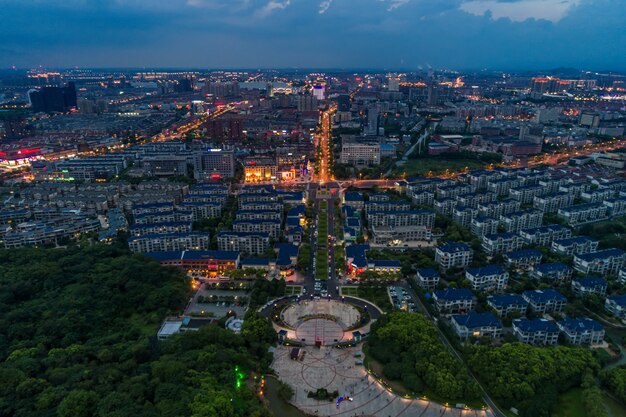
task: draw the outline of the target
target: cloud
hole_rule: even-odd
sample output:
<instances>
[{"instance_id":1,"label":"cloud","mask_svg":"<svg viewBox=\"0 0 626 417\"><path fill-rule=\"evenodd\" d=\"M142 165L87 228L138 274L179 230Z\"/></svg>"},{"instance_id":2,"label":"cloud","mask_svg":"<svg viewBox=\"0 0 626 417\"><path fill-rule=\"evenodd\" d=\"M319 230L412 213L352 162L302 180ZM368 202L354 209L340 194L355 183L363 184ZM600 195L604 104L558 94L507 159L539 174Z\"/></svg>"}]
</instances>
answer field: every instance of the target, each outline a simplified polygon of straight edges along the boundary
<instances>
[{"instance_id":1,"label":"cloud","mask_svg":"<svg viewBox=\"0 0 626 417\"><path fill-rule=\"evenodd\" d=\"M558 22L570 13L572 9L580 4L582 0L471 0L462 3L459 8L463 11L478 16L483 16L488 13L495 20L503 18L507 18L515 22L522 22L529 19L546 20L554 23Z\"/></svg>"},{"instance_id":2,"label":"cloud","mask_svg":"<svg viewBox=\"0 0 626 417\"><path fill-rule=\"evenodd\" d=\"M273 11L278 10L283 10L291 4L291 0L282 0L284 1L276 0L270 0L267 4L256 12L256 17L265 17L272 13Z\"/></svg>"},{"instance_id":3,"label":"cloud","mask_svg":"<svg viewBox=\"0 0 626 417\"><path fill-rule=\"evenodd\" d=\"M392 11L408 3L409 3L410 0L392 0L389 2L390 4L387 10L388 11Z\"/></svg>"},{"instance_id":4,"label":"cloud","mask_svg":"<svg viewBox=\"0 0 626 417\"><path fill-rule=\"evenodd\" d=\"M334 0L324 0L320 3L319 8L319 14L323 14L328 10L331 5L333 1Z\"/></svg>"}]
</instances>

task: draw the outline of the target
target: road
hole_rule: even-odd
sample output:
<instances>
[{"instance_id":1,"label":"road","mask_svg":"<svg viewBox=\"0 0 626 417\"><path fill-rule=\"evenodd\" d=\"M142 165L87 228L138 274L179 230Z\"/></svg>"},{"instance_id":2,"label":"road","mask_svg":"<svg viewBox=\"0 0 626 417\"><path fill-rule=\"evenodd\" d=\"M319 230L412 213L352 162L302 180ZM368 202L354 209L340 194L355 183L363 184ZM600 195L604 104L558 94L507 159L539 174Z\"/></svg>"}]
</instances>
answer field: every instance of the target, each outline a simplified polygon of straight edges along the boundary
<instances>
[{"instance_id":1,"label":"road","mask_svg":"<svg viewBox=\"0 0 626 417\"><path fill-rule=\"evenodd\" d=\"M336 110L336 106L334 105L321 113L321 120L319 132L316 136L317 144L317 161L318 169L314 178L318 183L324 183L333 180L331 159L332 157L331 143L332 123L332 118Z\"/></svg>"}]
</instances>

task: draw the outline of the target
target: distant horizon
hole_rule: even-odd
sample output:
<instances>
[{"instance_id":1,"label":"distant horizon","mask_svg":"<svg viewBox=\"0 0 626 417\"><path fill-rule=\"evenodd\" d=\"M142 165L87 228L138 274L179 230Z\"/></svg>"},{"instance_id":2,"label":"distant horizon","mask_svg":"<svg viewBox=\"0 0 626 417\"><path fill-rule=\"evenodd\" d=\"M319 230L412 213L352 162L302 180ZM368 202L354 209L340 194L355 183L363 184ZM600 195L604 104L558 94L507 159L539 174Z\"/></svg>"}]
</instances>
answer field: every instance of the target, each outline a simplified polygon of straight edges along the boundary
<instances>
[{"instance_id":1,"label":"distant horizon","mask_svg":"<svg viewBox=\"0 0 626 417\"><path fill-rule=\"evenodd\" d=\"M101 71L177 71L200 72L218 72L222 71L245 72L264 72L268 71L313 73L311 72L344 73L356 72L363 73L380 73L384 72L403 73L412 73L432 71L439 72L455 72L460 74L477 73L510 73L516 75L568 72L590 73L600 75L626 76L626 69L583 69L571 67L542 68L534 69L518 69L486 68L476 69L468 68L464 69L444 68L413 68L339 67L224 67L205 68L201 67L171 66L140 66L118 67L111 66L107 67L95 66L38 66L29 67L0 68L0 71L8 72L15 71L31 71L40 68L47 70L67 71L76 70Z\"/></svg>"},{"instance_id":2,"label":"distant horizon","mask_svg":"<svg viewBox=\"0 0 626 417\"><path fill-rule=\"evenodd\" d=\"M64 67L101 68L267 68L366 69L387 68L391 71L422 68L469 68L508 71L540 71L561 67L590 68L621 72L626 71L626 32L622 29L626 16L624 0L248 0L30 0L0 0L5 19L0 27L0 68Z\"/></svg>"}]
</instances>

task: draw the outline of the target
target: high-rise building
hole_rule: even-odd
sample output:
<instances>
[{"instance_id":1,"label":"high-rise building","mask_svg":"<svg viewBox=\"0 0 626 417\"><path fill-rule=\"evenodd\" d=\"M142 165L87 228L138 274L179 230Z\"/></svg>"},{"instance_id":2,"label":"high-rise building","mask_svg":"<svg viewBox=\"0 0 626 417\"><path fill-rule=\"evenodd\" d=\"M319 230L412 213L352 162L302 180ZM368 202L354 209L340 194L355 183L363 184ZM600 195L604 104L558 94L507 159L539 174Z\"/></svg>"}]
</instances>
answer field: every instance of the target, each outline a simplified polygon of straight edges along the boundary
<instances>
[{"instance_id":1,"label":"high-rise building","mask_svg":"<svg viewBox=\"0 0 626 417\"><path fill-rule=\"evenodd\" d=\"M65 87L44 87L39 90L33 90L29 91L29 98L33 111L38 112L64 112L77 107L77 99L75 86L73 82L69 82Z\"/></svg>"},{"instance_id":2,"label":"high-rise building","mask_svg":"<svg viewBox=\"0 0 626 417\"><path fill-rule=\"evenodd\" d=\"M338 105L337 110L340 112L349 112L351 108L350 97L350 96L346 94L342 94L337 97L337 101Z\"/></svg>"},{"instance_id":3,"label":"high-rise building","mask_svg":"<svg viewBox=\"0 0 626 417\"><path fill-rule=\"evenodd\" d=\"M388 80L388 91L393 92L398 92L399 90L399 78L395 77L390 77Z\"/></svg>"},{"instance_id":4,"label":"high-rise building","mask_svg":"<svg viewBox=\"0 0 626 417\"><path fill-rule=\"evenodd\" d=\"M219 118L221 119L214 119L208 120L205 124L207 137L218 140L222 140L226 139L235 141L243 139L242 121L238 118L229 118L225 119Z\"/></svg>"},{"instance_id":5,"label":"high-rise building","mask_svg":"<svg viewBox=\"0 0 626 417\"><path fill-rule=\"evenodd\" d=\"M318 100L315 96L309 95L303 95L297 97L297 107L298 111L304 112L317 111L318 109Z\"/></svg>"},{"instance_id":6,"label":"high-rise building","mask_svg":"<svg viewBox=\"0 0 626 417\"><path fill-rule=\"evenodd\" d=\"M313 87L313 94L317 99L318 100L324 100L325 98L325 85L323 84L318 84Z\"/></svg>"},{"instance_id":7,"label":"high-rise building","mask_svg":"<svg viewBox=\"0 0 626 417\"><path fill-rule=\"evenodd\" d=\"M374 136L378 134L378 125L379 109L378 105L374 105L369 107L367 117L367 125L365 131L365 135L372 135Z\"/></svg>"}]
</instances>

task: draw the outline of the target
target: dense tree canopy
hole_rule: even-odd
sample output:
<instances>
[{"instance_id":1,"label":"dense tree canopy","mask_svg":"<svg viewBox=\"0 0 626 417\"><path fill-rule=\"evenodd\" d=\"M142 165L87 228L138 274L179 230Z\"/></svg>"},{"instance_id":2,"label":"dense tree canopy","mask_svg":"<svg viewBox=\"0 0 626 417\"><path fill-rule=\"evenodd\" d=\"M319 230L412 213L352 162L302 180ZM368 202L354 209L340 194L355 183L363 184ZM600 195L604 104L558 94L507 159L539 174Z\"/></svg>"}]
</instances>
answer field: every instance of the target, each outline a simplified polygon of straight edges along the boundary
<instances>
[{"instance_id":1,"label":"dense tree canopy","mask_svg":"<svg viewBox=\"0 0 626 417\"><path fill-rule=\"evenodd\" d=\"M234 365L251 372L269 363L266 343L271 337L264 322L254 318L241 335L235 335L215 325L209 325L197 332L188 332L159 343L154 336L163 317L171 311L179 312L187 299L190 286L185 276L176 270L162 268L155 262L115 246L97 245L89 248L51 249L27 249L0 251L0 416L120 417L133 416L262 416L268 414L253 392L244 385L236 389Z\"/></svg>"},{"instance_id":2,"label":"dense tree canopy","mask_svg":"<svg viewBox=\"0 0 626 417\"><path fill-rule=\"evenodd\" d=\"M565 347L561 346L541 348L519 343L509 343L496 348L483 346L473 348L468 360L468 364L493 398L506 408L515 407L520 410L520 416L537 417L550 415L558 400L558 394L580 385L583 374L597 371L598 363L589 349Z\"/></svg>"},{"instance_id":3,"label":"dense tree canopy","mask_svg":"<svg viewBox=\"0 0 626 417\"><path fill-rule=\"evenodd\" d=\"M626 403L626 367L622 366L610 370L603 374L602 380L604 385L622 402Z\"/></svg>"},{"instance_id":4,"label":"dense tree canopy","mask_svg":"<svg viewBox=\"0 0 626 417\"><path fill-rule=\"evenodd\" d=\"M448 352L439 338L436 327L431 322L421 315L402 312L394 312L383 317L373 325L369 341L369 350L372 356L383 364L383 371L388 378L401 381L409 389L419 394L431 393L443 400L455 400L466 401L475 400L480 397L480 389L468 375L463 364Z\"/></svg>"}]
</instances>

